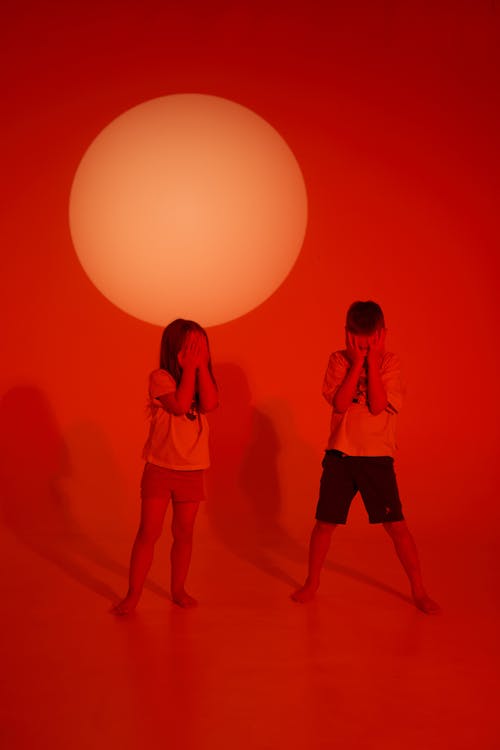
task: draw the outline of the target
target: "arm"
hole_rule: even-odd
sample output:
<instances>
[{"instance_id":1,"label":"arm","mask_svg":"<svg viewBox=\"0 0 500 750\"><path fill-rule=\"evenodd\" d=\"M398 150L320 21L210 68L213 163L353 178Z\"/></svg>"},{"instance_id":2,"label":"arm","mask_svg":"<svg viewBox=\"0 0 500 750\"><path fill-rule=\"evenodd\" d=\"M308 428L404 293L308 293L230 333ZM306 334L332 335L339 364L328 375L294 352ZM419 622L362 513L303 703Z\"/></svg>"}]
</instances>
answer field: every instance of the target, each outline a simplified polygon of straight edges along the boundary
<instances>
[{"instance_id":1,"label":"arm","mask_svg":"<svg viewBox=\"0 0 500 750\"><path fill-rule=\"evenodd\" d=\"M180 416L188 412L194 399L197 369L201 360L201 349L199 340L195 337L191 336L186 341L178 356L179 363L182 369L182 373L180 381L175 391L157 397L166 411L175 415Z\"/></svg>"},{"instance_id":2,"label":"arm","mask_svg":"<svg viewBox=\"0 0 500 750\"><path fill-rule=\"evenodd\" d=\"M380 367L383 355L385 340L385 329L381 329L374 334L370 339L367 360L368 384L367 389L368 407L372 415L378 415L386 409L388 404L387 392L382 379Z\"/></svg>"},{"instance_id":3,"label":"arm","mask_svg":"<svg viewBox=\"0 0 500 750\"><path fill-rule=\"evenodd\" d=\"M340 413L344 413L351 404L355 395L366 352L360 348L356 337L348 332L346 339L348 356L350 363L350 367L343 381L335 392L332 403L335 412Z\"/></svg>"},{"instance_id":4,"label":"arm","mask_svg":"<svg viewBox=\"0 0 500 750\"><path fill-rule=\"evenodd\" d=\"M332 404L335 412L340 413L344 413L351 404L355 396L360 375L363 365L363 358L358 362L352 363L344 380L337 390L334 397Z\"/></svg>"},{"instance_id":5,"label":"arm","mask_svg":"<svg viewBox=\"0 0 500 750\"><path fill-rule=\"evenodd\" d=\"M188 366L183 368L181 380L177 388L174 392L163 395L157 397L166 411L179 417L189 411L194 397L196 374L196 368Z\"/></svg>"},{"instance_id":6,"label":"arm","mask_svg":"<svg viewBox=\"0 0 500 750\"><path fill-rule=\"evenodd\" d=\"M197 385L198 388L200 412L204 413L214 410L218 405L218 391L208 367L209 357L208 347L204 337L196 336L191 336L179 354L179 363L182 368L181 380L175 392L158 397L160 401L166 410L178 416L182 415L189 411L193 401Z\"/></svg>"},{"instance_id":7,"label":"arm","mask_svg":"<svg viewBox=\"0 0 500 750\"><path fill-rule=\"evenodd\" d=\"M209 359L210 357L207 339L203 335L198 338L199 344L199 365L197 375L197 380L199 400L199 408L202 413L206 413L212 411L217 408L219 403L218 390L209 368Z\"/></svg>"},{"instance_id":8,"label":"arm","mask_svg":"<svg viewBox=\"0 0 500 750\"><path fill-rule=\"evenodd\" d=\"M219 397L217 387L208 368L208 363L206 363L201 365L198 371L198 380L199 402L200 410L203 414L212 411L218 407L219 403Z\"/></svg>"}]
</instances>

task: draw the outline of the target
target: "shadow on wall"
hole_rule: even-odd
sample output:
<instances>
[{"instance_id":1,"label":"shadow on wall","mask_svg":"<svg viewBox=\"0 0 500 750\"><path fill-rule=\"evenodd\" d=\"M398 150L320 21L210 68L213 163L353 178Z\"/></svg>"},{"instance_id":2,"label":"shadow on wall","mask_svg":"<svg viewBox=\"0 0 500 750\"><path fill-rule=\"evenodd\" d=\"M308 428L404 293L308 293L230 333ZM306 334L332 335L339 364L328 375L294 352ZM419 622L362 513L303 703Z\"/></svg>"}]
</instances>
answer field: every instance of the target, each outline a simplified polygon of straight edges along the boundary
<instances>
[{"instance_id":1,"label":"shadow on wall","mask_svg":"<svg viewBox=\"0 0 500 750\"><path fill-rule=\"evenodd\" d=\"M222 395L220 408L211 415L211 443L213 461L209 476L209 501L207 510L214 533L234 555L245 560L263 572L295 588L301 584L287 570L287 563L301 566L305 578L307 562L307 545L313 524L321 467L315 452L297 433L290 406L283 399L274 399L266 404L266 413L253 406L247 378L241 368L233 364L224 363L215 368L215 375ZM324 568L409 602L408 596L372 576L357 569L327 560ZM305 505L310 513L303 535L303 542L297 542L289 533L283 523L285 501L297 507ZM286 442L284 450L275 423L276 422Z\"/></svg>"},{"instance_id":2,"label":"shadow on wall","mask_svg":"<svg viewBox=\"0 0 500 750\"><path fill-rule=\"evenodd\" d=\"M12 389L3 396L0 406L0 453L1 511L4 523L22 543L44 559L55 565L80 584L111 601L117 601L116 592L99 575L95 575L88 569L94 565L123 578L128 578L128 568L118 563L83 530L91 527L93 535L99 522L96 516L88 518L89 509L98 514L109 498L123 494L123 488L101 434L94 425L82 424L75 426L65 439L61 434L50 405L43 392L35 387L24 386ZM167 592L151 583L149 589L164 596ZM78 518L78 509L84 517L84 528ZM104 511L101 523L106 526L106 516L110 511Z\"/></svg>"},{"instance_id":3,"label":"shadow on wall","mask_svg":"<svg viewBox=\"0 0 500 750\"><path fill-rule=\"evenodd\" d=\"M118 597L106 580L111 574L127 580L129 568L118 563L94 540L94 532L114 528L113 516L124 495L124 488L102 434L94 424L84 423L73 426L64 438L59 431L51 406L43 393L35 387L24 386L10 390L0 402L0 509L5 524L23 544L88 589L113 602ZM286 439L286 450L282 451L282 443L270 415L254 407L245 373L236 365L224 364L215 369L222 395L222 406L211 417L213 467L209 474L210 501L207 510L214 535L236 556L245 560L263 572L294 588L300 584L287 569L287 563L298 564L306 575L306 542L310 528L304 529L304 543L298 543L285 529L283 502L305 502L310 506L312 527L315 498L305 497L310 475L319 479L318 463L311 450L296 433L289 405L279 399L267 405ZM401 593L361 572L335 563L327 563L327 569L406 599ZM147 589L166 598L166 591L153 582L147 582ZM104 572L91 572L94 565Z\"/></svg>"},{"instance_id":4,"label":"shadow on wall","mask_svg":"<svg viewBox=\"0 0 500 750\"><path fill-rule=\"evenodd\" d=\"M215 367L215 374L222 396L221 406L211 417L211 448L213 455L212 467L209 474L209 500L207 510L214 533L233 554L247 561L262 571L294 587L300 584L285 570L280 558L305 566L306 557L304 546L299 544L291 537L282 523L283 509L283 497L280 479L279 462L281 442L272 419L253 405L248 382L242 369L234 364L224 363Z\"/></svg>"}]
</instances>

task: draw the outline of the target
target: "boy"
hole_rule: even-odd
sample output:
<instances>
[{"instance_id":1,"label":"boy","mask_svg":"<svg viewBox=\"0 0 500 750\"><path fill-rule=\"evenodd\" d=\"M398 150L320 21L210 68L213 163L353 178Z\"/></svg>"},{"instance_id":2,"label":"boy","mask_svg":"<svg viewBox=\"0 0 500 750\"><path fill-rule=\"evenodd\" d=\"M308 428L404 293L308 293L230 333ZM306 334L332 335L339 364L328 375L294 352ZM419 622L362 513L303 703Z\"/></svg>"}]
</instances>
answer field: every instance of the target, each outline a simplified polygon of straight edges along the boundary
<instances>
[{"instance_id":1,"label":"boy","mask_svg":"<svg viewBox=\"0 0 500 750\"><path fill-rule=\"evenodd\" d=\"M308 576L304 585L291 596L296 602L304 603L312 599L319 586L320 573L330 545L332 532L338 524L345 524L352 499L359 490L371 523L381 523L391 538L400 561L409 579L415 605L426 614L437 614L440 608L426 593L423 584L416 547L403 516L393 464L396 420L401 404L401 387L398 357L384 350L386 331L383 313L379 305L371 301L353 303L347 312L346 327L346 350L334 352L330 357L323 385L323 395L332 407L330 437L324 459L315 523L310 540Z\"/></svg>"}]
</instances>

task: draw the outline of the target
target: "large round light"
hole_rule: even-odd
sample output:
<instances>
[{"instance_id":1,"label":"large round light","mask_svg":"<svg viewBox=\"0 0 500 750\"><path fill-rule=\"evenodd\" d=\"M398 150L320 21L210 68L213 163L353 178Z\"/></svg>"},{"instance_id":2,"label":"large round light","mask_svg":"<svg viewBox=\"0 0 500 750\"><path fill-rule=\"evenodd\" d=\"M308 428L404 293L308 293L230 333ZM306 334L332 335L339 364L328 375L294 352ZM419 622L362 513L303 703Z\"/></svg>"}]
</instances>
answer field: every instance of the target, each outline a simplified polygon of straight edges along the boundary
<instances>
[{"instance_id":1,"label":"large round light","mask_svg":"<svg viewBox=\"0 0 500 750\"><path fill-rule=\"evenodd\" d=\"M75 174L70 200L70 226L74 245L82 266L96 287L116 306L138 318L164 327L174 317L191 318L206 326L227 322L255 308L273 293L289 273L301 249L307 220L307 197L303 178L295 157L281 136L262 118L241 105L219 97L195 94L180 94L149 100L123 113L102 130L86 151Z\"/></svg>"}]
</instances>

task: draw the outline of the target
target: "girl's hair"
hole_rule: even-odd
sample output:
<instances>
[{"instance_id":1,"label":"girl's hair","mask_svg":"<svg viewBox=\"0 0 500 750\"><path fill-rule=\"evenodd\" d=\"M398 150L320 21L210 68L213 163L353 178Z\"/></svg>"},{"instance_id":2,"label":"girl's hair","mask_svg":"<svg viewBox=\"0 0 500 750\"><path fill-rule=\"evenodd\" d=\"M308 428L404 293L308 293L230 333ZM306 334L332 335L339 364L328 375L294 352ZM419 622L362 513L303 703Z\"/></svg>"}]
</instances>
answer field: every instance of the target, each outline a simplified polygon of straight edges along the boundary
<instances>
[{"instance_id":1,"label":"girl's hair","mask_svg":"<svg viewBox=\"0 0 500 750\"><path fill-rule=\"evenodd\" d=\"M385 322L383 313L381 307L376 303L372 301L357 301L352 303L347 312L346 321L346 328L350 333L362 335L370 335L381 328L385 328Z\"/></svg>"},{"instance_id":2,"label":"girl's hair","mask_svg":"<svg viewBox=\"0 0 500 750\"><path fill-rule=\"evenodd\" d=\"M204 329L197 323L191 320L177 319L169 324L164 330L162 336L160 350L160 368L166 370L174 379L177 385L181 382L182 369L178 361L178 355L181 350L187 335L192 332L197 332L205 337L209 353L208 368L212 379L214 383L216 382L212 371L212 367L208 337ZM198 393L196 393L196 400L198 400Z\"/></svg>"}]
</instances>

